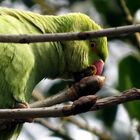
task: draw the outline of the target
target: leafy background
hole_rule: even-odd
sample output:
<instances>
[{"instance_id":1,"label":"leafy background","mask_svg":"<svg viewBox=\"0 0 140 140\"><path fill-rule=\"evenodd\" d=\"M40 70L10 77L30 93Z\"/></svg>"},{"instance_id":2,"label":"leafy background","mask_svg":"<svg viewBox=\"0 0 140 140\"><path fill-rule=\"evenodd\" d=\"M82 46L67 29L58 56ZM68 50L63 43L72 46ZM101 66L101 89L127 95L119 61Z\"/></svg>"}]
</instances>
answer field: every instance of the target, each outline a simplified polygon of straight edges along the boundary
<instances>
[{"instance_id":1,"label":"leafy background","mask_svg":"<svg viewBox=\"0 0 140 140\"><path fill-rule=\"evenodd\" d=\"M138 101L134 101L123 105L114 106L100 111L87 113L80 115L78 115L73 118L60 118L58 119L50 118L46 120L57 130L62 130L67 137L65 137L56 131L52 130L37 123L25 124L22 132L18 139L19 140L47 140L45 139L54 140L66 139L83 140L124 140L140 140L140 108L139 110L140 102ZM28 10L48 15L50 14L57 15L63 14L71 12L82 12L88 15L104 28L127 25L130 24L140 23L140 4L139 0L131 1L133 0L115 0L111 1L103 0L0 0L1 6L10 7L21 9ZM104 87L98 94L98 96L103 97L111 96L120 94L120 91L124 91L133 87L140 88L140 42L137 40L140 39L140 35L130 35L126 37L120 36L113 38L108 38L108 42L109 56L105 67L104 74L106 77L106 83ZM58 79L53 81L47 79L42 81L37 85L36 90L46 96L54 94L66 87L69 82L70 81L66 81ZM82 128L77 124L72 121L76 119L78 121L83 122L89 126L94 130L91 131L87 128ZM128 13L131 18L128 18ZM106 134L110 137L105 137ZM124 4L126 9L124 11Z\"/></svg>"}]
</instances>

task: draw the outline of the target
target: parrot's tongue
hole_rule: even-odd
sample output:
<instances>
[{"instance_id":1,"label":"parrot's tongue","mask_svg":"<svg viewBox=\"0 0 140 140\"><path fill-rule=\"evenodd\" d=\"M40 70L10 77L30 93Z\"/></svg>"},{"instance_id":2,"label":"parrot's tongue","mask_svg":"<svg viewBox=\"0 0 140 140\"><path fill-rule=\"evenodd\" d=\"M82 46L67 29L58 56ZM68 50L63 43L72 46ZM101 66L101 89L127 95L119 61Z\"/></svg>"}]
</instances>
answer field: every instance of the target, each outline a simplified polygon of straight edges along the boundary
<instances>
[{"instance_id":1,"label":"parrot's tongue","mask_svg":"<svg viewBox=\"0 0 140 140\"><path fill-rule=\"evenodd\" d=\"M95 60L94 65L95 65L97 70L96 75L101 75L103 70L104 64L104 63L101 59L96 61Z\"/></svg>"}]
</instances>

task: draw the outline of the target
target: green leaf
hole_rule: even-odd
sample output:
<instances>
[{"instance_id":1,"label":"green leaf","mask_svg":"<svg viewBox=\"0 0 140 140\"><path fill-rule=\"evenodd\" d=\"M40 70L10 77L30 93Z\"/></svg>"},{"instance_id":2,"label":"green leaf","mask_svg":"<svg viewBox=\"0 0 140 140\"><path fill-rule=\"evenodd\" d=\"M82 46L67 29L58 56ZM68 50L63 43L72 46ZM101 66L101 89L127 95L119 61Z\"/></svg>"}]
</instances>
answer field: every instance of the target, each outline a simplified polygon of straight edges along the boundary
<instances>
[{"instance_id":1,"label":"green leaf","mask_svg":"<svg viewBox=\"0 0 140 140\"><path fill-rule=\"evenodd\" d=\"M121 61L120 60L119 67L119 89L121 90L125 90L133 87L140 88L140 57L136 55L130 55L126 57Z\"/></svg>"},{"instance_id":2,"label":"green leaf","mask_svg":"<svg viewBox=\"0 0 140 140\"><path fill-rule=\"evenodd\" d=\"M129 89L134 87L139 88L140 88L140 56L138 55L130 55L126 57L121 61L120 60L119 67L119 80L118 85L119 83L118 87L120 91L121 89L121 91ZM136 118L136 119L140 120L140 108L139 110L140 105L140 101L131 101L133 102L126 103L125 106L129 114L132 118Z\"/></svg>"}]
</instances>

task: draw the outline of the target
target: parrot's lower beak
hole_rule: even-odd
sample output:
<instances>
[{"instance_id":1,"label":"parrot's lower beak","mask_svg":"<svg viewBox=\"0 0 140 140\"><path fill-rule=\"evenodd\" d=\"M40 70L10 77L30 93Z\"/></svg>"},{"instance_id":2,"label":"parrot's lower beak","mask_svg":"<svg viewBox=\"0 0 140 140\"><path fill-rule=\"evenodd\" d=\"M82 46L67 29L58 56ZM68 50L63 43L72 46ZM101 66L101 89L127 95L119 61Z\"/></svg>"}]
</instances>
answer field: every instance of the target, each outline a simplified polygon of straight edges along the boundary
<instances>
[{"instance_id":1,"label":"parrot's lower beak","mask_svg":"<svg viewBox=\"0 0 140 140\"><path fill-rule=\"evenodd\" d=\"M104 66L104 62L100 59L96 61L95 61L93 65L95 65L96 69L96 75L102 75L103 70Z\"/></svg>"},{"instance_id":2,"label":"parrot's lower beak","mask_svg":"<svg viewBox=\"0 0 140 140\"><path fill-rule=\"evenodd\" d=\"M91 65L85 69L79 72L77 72L73 73L73 74L75 81L79 81L80 80L84 77L94 75L102 75L103 67L104 67L104 63L101 59L96 61L92 64L94 65Z\"/></svg>"}]
</instances>

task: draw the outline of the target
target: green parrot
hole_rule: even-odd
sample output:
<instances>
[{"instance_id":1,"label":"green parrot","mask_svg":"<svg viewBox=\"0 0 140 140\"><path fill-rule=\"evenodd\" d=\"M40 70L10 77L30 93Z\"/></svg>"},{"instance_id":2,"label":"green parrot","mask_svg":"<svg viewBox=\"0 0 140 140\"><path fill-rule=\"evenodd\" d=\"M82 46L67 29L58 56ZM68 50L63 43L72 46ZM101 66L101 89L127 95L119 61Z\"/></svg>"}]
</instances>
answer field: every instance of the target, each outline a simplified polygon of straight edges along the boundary
<instances>
[{"instance_id":1,"label":"green parrot","mask_svg":"<svg viewBox=\"0 0 140 140\"><path fill-rule=\"evenodd\" d=\"M70 79L74 78L77 74L88 68L92 66L96 66L96 71L94 71L94 74L98 75L102 74L103 67L108 54L107 45L107 37L101 37L88 40L76 41L59 41L55 42L35 43L26 44L14 43L0 43L0 109L9 108L13 108L28 107L27 103L28 103L35 85L44 78L48 78L53 79L57 78ZM102 28L87 16L81 13L72 13L60 16L52 16L40 15L35 13L6 8L0 8L0 34L40 34L51 33L76 32L91 31L98 30ZM11 122L4 127L0 127L0 140L16 140L21 130L22 124L16 124Z\"/></svg>"}]
</instances>

